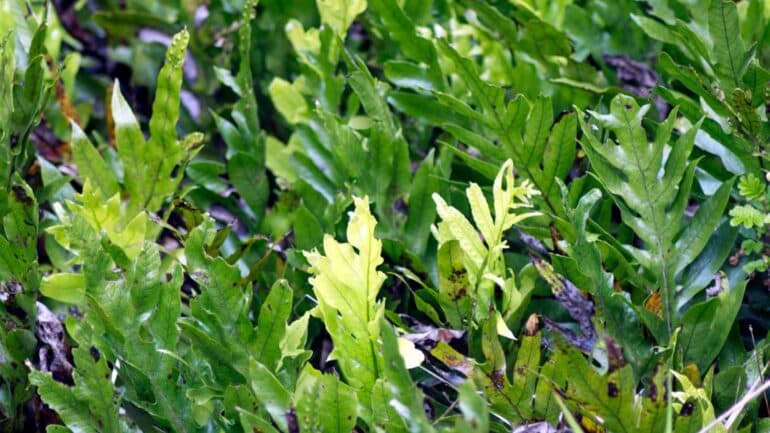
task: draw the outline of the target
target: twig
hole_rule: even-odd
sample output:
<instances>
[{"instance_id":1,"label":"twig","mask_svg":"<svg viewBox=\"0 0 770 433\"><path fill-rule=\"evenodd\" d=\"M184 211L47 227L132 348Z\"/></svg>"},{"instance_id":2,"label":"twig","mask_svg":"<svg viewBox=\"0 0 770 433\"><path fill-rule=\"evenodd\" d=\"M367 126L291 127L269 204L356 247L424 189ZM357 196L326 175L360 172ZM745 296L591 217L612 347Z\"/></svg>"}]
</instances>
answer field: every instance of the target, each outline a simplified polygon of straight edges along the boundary
<instances>
[{"instance_id":1,"label":"twig","mask_svg":"<svg viewBox=\"0 0 770 433\"><path fill-rule=\"evenodd\" d=\"M761 366L761 362L759 357L759 353L756 349L757 345L755 339L753 331L753 327L750 323L748 328L751 336L752 344L755 349L754 352L755 354L754 359L756 362L756 366L757 370L761 376L764 370ZM762 397L764 401L766 411L770 413L770 404L768 401L767 395L763 393Z\"/></svg>"},{"instance_id":2,"label":"twig","mask_svg":"<svg viewBox=\"0 0 770 433\"><path fill-rule=\"evenodd\" d=\"M770 388L770 380L768 380L752 388L756 388L747 394L729 409L717 418L700 430L698 433L707 433L723 421L725 428L729 429L733 423L737 420L737 418L745 408L746 405L752 400Z\"/></svg>"}]
</instances>

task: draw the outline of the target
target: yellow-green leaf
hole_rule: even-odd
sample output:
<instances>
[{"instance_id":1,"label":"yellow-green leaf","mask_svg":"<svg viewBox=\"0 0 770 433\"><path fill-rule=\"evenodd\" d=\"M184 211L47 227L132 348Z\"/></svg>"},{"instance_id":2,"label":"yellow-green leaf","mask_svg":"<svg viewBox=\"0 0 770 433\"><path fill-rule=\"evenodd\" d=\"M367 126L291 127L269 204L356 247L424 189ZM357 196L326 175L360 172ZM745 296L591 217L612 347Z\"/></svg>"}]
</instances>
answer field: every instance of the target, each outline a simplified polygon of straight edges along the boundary
<instances>
[{"instance_id":1,"label":"yellow-green leaf","mask_svg":"<svg viewBox=\"0 0 770 433\"><path fill-rule=\"evenodd\" d=\"M85 276L81 273L57 273L44 278L41 283L40 290L43 295L61 302L72 304L81 304L85 296Z\"/></svg>"},{"instance_id":2,"label":"yellow-green leaf","mask_svg":"<svg viewBox=\"0 0 770 433\"><path fill-rule=\"evenodd\" d=\"M374 236L376 222L369 209L368 197L354 198L355 210L351 213L347 231L348 243L339 243L327 234L324 240L324 255L316 251L304 253L311 266L310 270L313 275L310 280L318 302L316 313L323 321L334 343L334 350L330 357L338 362L342 372L358 392L359 401L371 401L370 394L381 369L382 360L376 349L376 343L379 336L379 322L384 313L384 304L376 302L377 293L385 280L385 274L376 269L383 261L381 254L382 242Z\"/></svg>"},{"instance_id":3,"label":"yellow-green leaf","mask_svg":"<svg viewBox=\"0 0 770 433\"><path fill-rule=\"evenodd\" d=\"M367 0L316 0L317 6L323 23L328 25L333 28L336 34L343 38L351 24L359 14L367 9Z\"/></svg>"},{"instance_id":4,"label":"yellow-green leaf","mask_svg":"<svg viewBox=\"0 0 770 433\"><path fill-rule=\"evenodd\" d=\"M309 113L308 105L300 91L301 85L299 82L290 83L282 78L275 78L269 86L268 90L273 103L278 111L285 117L288 122L293 124L307 120Z\"/></svg>"}]
</instances>

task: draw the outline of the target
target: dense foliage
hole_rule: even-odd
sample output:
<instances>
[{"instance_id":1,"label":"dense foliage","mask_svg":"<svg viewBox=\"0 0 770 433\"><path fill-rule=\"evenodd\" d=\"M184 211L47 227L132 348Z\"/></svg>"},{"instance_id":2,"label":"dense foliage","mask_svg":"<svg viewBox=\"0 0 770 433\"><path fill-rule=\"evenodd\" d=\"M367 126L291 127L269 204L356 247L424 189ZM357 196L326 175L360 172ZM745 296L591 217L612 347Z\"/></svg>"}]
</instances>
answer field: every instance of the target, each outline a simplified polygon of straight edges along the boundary
<instances>
[{"instance_id":1,"label":"dense foliage","mask_svg":"<svg viewBox=\"0 0 770 433\"><path fill-rule=\"evenodd\" d=\"M0 430L10 432L490 432L770 432L770 203L770 0L162 0L46 1L0 0Z\"/></svg>"}]
</instances>

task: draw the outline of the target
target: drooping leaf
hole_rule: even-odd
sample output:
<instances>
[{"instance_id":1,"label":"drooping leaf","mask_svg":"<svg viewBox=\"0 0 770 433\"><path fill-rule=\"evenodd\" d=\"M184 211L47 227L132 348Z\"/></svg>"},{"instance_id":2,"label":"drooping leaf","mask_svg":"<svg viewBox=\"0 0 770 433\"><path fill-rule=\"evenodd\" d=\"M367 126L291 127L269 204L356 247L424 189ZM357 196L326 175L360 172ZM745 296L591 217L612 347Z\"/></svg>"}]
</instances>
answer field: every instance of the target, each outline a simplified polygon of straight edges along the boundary
<instances>
[{"instance_id":1,"label":"drooping leaf","mask_svg":"<svg viewBox=\"0 0 770 433\"><path fill-rule=\"evenodd\" d=\"M445 342L440 342L431 350L430 354L450 368L467 376L478 388L483 390L491 411L503 416L513 423L532 418L534 408L531 398L535 393L539 368L541 335L523 337L513 369L514 375L512 379L508 376L506 358L498 339L494 326L486 326L483 340L485 361L482 363L459 353Z\"/></svg>"},{"instance_id":2,"label":"drooping leaf","mask_svg":"<svg viewBox=\"0 0 770 433\"><path fill-rule=\"evenodd\" d=\"M468 380L459 387L459 393L458 400L460 409L463 415L463 419L458 419L456 429L459 431L476 432L480 433L489 431L489 409L483 397L478 393L473 385Z\"/></svg>"},{"instance_id":3,"label":"drooping leaf","mask_svg":"<svg viewBox=\"0 0 770 433\"><path fill-rule=\"evenodd\" d=\"M392 397L390 404L400 416L404 418L411 432L419 432L430 433L434 430L426 416L423 406L422 394L412 381L403 359L399 353L398 342L394 331L387 322L383 321L380 326L382 342L382 352L384 360L384 376Z\"/></svg>"}]
</instances>

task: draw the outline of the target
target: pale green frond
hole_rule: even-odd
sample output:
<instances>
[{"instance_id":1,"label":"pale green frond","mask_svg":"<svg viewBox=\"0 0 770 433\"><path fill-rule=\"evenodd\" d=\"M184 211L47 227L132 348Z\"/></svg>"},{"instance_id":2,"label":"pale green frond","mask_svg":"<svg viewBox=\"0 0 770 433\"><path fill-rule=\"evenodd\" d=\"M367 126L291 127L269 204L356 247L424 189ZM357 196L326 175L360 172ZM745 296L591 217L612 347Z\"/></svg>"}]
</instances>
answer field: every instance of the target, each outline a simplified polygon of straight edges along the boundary
<instances>
[{"instance_id":1,"label":"pale green frond","mask_svg":"<svg viewBox=\"0 0 770 433\"><path fill-rule=\"evenodd\" d=\"M741 205L733 207L729 212L730 218L730 224L733 226L743 226L749 229L756 227L761 227L767 223L767 215L762 212L758 209L750 205Z\"/></svg>"},{"instance_id":2,"label":"pale green frond","mask_svg":"<svg viewBox=\"0 0 770 433\"><path fill-rule=\"evenodd\" d=\"M355 210L351 212L347 230L348 243L339 243L328 235L324 238L324 253L305 252L305 257L311 265L310 271L313 276L309 279L319 304L315 312L322 320L334 343L334 349L330 357L338 361L341 371L349 383L355 387L360 401L371 401L370 394L382 368L382 361L375 348L379 337L379 322L384 314L384 304L375 301L386 276L376 268L384 262L381 256L382 242L375 237L376 219L370 214L368 197L354 199ZM370 417L363 414L365 421Z\"/></svg>"},{"instance_id":3,"label":"pale green frond","mask_svg":"<svg viewBox=\"0 0 770 433\"><path fill-rule=\"evenodd\" d=\"M316 0L317 6L323 23L332 27L337 35L343 38L346 34L348 29L357 16L367 9L367 0Z\"/></svg>"}]
</instances>

